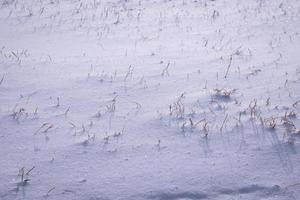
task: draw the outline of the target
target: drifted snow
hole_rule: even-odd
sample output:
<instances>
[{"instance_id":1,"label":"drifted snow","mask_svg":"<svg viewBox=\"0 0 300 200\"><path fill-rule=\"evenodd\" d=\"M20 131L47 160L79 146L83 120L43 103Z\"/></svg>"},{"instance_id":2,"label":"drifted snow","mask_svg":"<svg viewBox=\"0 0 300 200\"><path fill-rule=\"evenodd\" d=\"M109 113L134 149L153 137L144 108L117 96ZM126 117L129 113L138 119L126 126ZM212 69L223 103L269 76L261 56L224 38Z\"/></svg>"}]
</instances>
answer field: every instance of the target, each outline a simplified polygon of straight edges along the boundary
<instances>
[{"instance_id":1,"label":"drifted snow","mask_svg":"<svg viewBox=\"0 0 300 200\"><path fill-rule=\"evenodd\" d=\"M46 1L2 0L0 8L0 200L16 199L141 200L218 199L227 200L235 199L252 200L256 199L289 200L300 199L300 125L299 121L300 99L300 4L299 0L250 0L246 1L232 0L150 0L146 1L124 0L116 1L102 0L52 0Z\"/></svg>"}]
</instances>

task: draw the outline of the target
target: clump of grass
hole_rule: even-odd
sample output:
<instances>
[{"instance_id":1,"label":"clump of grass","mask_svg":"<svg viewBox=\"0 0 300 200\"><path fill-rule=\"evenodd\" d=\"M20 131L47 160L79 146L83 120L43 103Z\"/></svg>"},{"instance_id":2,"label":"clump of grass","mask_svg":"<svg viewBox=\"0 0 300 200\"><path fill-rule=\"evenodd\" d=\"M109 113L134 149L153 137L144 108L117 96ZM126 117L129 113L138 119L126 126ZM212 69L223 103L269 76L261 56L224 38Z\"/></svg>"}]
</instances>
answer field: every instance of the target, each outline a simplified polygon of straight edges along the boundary
<instances>
[{"instance_id":1,"label":"clump of grass","mask_svg":"<svg viewBox=\"0 0 300 200\"><path fill-rule=\"evenodd\" d=\"M81 143L83 146L87 146L93 141L95 141L96 135L95 134L87 133L87 138Z\"/></svg>"},{"instance_id":2,"label":"clump of grass","mask_svg":"<svg viewBox=\"0 0 300 200\"><path fill-rule=\"evenodd\" d=\"M16 110L16 107L13 111L12 115L13 119L19 121L19 120L22 116L26 116L29 115L25 112L25 108L20 108Z\"/></svg>"},{"instance_id":3,"label":"clump of grass","mask_svg":"<svg viewBox=\"0 0 300 200\"><path fill-rule=\"evenodd\" d=\"M259 74L262 70L260 69L254 69L256 70L252 70L248 75L247 73L246 79L249 79L250 76L255 76Z\"/></svg>"},{"instance_id":4,"label":"clump of grass","mask_svg":"<svg viewBox=\"0 0 300 200\"><path fill-rule=\"evenodd\" d=\"M24 168L23 166L20 170L19 168L19 172L18 176L20 176L20 183L19 181L18 185L23 186L27 185L30 180L29 177L30 172L34 170L35 168L35 166L33 166L33 167L26 172L25 166Z\"/></svg>"},{"instance_id":5,"label":"clump of grass","mask_svg":"<svg viewBox=\"0 0 300 200\"><path fill-rule=\"evenodd\" d=\"M182 119L184 116L185 111L185 107L183 103L183 100L185 96L185 93L182 93L177 99L174 103L169 105L169 114L170 116L174 116L179 119Z\"/></svg>"},{"instance_id":6,"label":"clump of grass","mask_svg":"<svg viewBox=\"0 0 300 200\"><path fill-rule=\"evenodd\" d=\"M275 130L276 126L277 126L277 122L275 117L269 117L271 118L266 118L262 121L265 123L263 123L265 127L269 128L267 129Z\"/></svg>"},{"instance_id":7,"label":"clump of grass","mask_svg":"<svg viewBox=\"0 0 300 200\"><path fill-rule=\"evenodd\" d=\"M250 102L248 107L250 111L250 115L251 119L254 119L257 114L257 101L255 98L254 100Z\"/></svg>"},{"instance_id":8,"label":"clump of grass","mask_svg":"<svg viewBox=\"0 0 300 200\"><path fill-rule=\"evenodd\" d=\"M292 106L295 108L297 107L300 102L300 100L299 100L295 102L294 102Z\"/></svg>"},{"instance_id":9,"label":"clump of grass","mask_svg":"<svg viewBox=\"0 0 300 200\"><path fill-rule=\"evenodd\" d=\"M287 111L285 114L284 118L296 118L297 116L297 114L293 111Z\"/></svg>"},{"instance_id":10,"label":"clump of grass","mask_svg":"<svg viewBox=\"0 0 300 200\"><path fill-rule=\"evenodd\" d=\"M161 74L162 77L167 76L171 76L169 74L169 70L170 62L168 62L167 66L164 68Z\"/></svg>"},{"instance_id":11,"label":"clump of grass","mask_svg":"<svg viewBox=\"0 0 300 200\"><path fill-rule=\"evenodd\" d=\"M127 81L128 78L132 78L134 69L135 68L130 65L126 74L124 78L124 81Z\"/></svg>"},{"instance_id":12,"label":"clump of grass","mask_svg":"<svg viewBox=\"0 0 300 200\"><path fill-rule=\"evenodd\" d=\"M57 187L52 187L52 188L48 190L46 194L43 196L47 197L49 196L49 194Z\"/></svg>"},{"instance_id":13,"label":"clump of grass","mask_svg":"<svg viewBox=\"0 0 300 200\"><path fill-rule=\"evenodd\" d=\"M187 124L189 122L191 130L192 132L195 129L199 131L201 134L202 132L203 137L207 137L209 132L209 121L208 123L207 119L202 119L196 122L194 122L192 118L188 118L190 119L184 123Z\"/></svg>"},{"instance_id":14,"label":"clump of grass","mask_svg":"<svg viewBox=\"0 0 300 200\"><path fill-rule=\"evenodd\" d=\"M202 125L202 129L203 135L206 139L207 138L209 131L209 122L205 119L204 118Z\"/></svg>"},{"instance_id":15,"label":"clump of grass","mask_svg":"<svg viewBox=\"0 0 300 200\"><path fill-rule=\"evenodd\" d=\"M283 125L287 130L288 132L292 132L295 128L296 130L296 127L292 121L290 120L289 119L287 115L287 113L284 117L283 116L281 120Z\"/></svg>"},{"instance_id":16,"label":"clump of grass","mask_svg":"<svg viewBox=\"0 0 300 200\"><path fill-rule=\"evenodd\" d=\"M108 113L114 113L116 109L116 105L117 99L118 96L116 96L111 100L111 104L107 105L106 108Z\"/></svg>"},{"instance_id":17,"label":"clump of grass","mask_svg":"<svg viewBox=\"0 0 300 200\"><path fill-rule=\"evenodd\" d=\"M212 96L216 99L225 100L230 100L232 95L232 94L236 92L236 89L228 89L224 88L220 89L219 88L215 88L214 90L215 94Z\"/></svg>"},{"instance_id":18,"label":"clump of grass","mask_svg":"<svg viewBox=\"0 0 300 200\"><path fill-rule=\"evenodd\" d=\"M42 124L40 128L33 134L35 135L39 133L39 132L46 133L51 129L55 126L54 125L50 123L47 122L47 123Z\"/></svg>"},{"instance_id":19,"label":"clump of grass","mask_svg":"<svg viewBox=\"0 0 300 200\"><path fill-rule=\"evenodd\" d=\"M184 133L186 129L187 121L183 121L180 126L181 127L181 131Z\"/></svg>"},{"instance_id":20,"label":"clump of grass","mask_svg":"<svg viewBox=\"0 0 300 200\"><path fill-rule=\"evenodd\" d=\"M123 135L125 131L125 127L123 127L121 131L115 132L113 135L114 138L118 138L122 136Z\"/></svg>"},{"instance_id":21,"label":"clump of grass","mask_svg":"<svg viewBox=\"0 0 300 200\"><path fill-rule=\"evenodd\" d=\"M234 126L239 127L243 127L243 123L241 119L243 112L239 112L239 114L238 118L234 117L232 118L236 120L236 125Z\"/></svg>"}]
</instances>

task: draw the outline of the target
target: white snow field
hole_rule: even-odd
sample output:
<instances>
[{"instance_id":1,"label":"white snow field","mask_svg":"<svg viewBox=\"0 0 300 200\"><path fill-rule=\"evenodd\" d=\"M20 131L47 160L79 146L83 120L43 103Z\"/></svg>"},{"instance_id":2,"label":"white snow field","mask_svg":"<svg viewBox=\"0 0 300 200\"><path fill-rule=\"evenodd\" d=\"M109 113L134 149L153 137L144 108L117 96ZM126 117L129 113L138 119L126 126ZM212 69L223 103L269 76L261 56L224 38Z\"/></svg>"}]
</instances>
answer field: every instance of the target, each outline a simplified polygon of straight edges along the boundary
<instances>
[{"instance_id":1,"label":"white snow field","mask_svg":"<svg viewBox=\"0 0 300 200\"><path fill-rule=\"evenodd\" d=\"M300 200L300 0L84 0L0 0L0 199L53 200L191 200Z\"/></svg>"}]
</instances>

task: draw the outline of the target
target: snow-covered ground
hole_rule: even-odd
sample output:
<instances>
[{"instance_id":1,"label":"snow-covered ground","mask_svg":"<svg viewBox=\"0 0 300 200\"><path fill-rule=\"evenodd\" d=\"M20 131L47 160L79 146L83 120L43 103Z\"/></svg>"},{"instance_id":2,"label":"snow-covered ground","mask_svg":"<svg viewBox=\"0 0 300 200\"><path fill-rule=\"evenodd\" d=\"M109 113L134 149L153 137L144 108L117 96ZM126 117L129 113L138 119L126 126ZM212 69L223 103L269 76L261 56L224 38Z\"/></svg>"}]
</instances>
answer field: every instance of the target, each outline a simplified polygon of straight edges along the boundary
<instances>
[{"instance_id":1,"label":"snow-covered ground","mask_svg":"<svg viewBox=\"0 0 300 200\"><path fill-rule=\"evenodd\" d=\"M0 0L0 13L0 200L27 199L122 200L189 200L193 199L248 200L300 200L300 0L292 0L119 0Z\"/></svg>"}]
</instances>

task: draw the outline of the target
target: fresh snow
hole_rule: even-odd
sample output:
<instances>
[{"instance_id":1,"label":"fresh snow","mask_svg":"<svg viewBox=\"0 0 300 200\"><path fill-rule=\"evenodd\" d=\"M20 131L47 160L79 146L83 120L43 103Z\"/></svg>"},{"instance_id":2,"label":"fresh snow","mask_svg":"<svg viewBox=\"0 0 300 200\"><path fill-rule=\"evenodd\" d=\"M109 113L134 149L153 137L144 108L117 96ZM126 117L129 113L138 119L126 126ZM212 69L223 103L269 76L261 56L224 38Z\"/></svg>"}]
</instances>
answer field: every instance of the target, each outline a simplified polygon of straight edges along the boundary
<instances>
[{"instance_id":1,"label":"fresh snow","mask_svg":"<svg viewBox=\"0 0 300 200\"><path fill-rule=\"evenodd\" d=\"M105 200L193 200L205 199L234 200L300 200L300 55L300 0L139 0L0 0L0 200L21 199L36 200L40 199Z\"/></svg>"}]
</instances>

